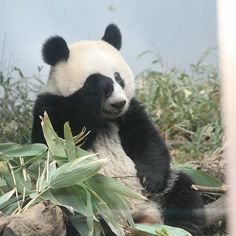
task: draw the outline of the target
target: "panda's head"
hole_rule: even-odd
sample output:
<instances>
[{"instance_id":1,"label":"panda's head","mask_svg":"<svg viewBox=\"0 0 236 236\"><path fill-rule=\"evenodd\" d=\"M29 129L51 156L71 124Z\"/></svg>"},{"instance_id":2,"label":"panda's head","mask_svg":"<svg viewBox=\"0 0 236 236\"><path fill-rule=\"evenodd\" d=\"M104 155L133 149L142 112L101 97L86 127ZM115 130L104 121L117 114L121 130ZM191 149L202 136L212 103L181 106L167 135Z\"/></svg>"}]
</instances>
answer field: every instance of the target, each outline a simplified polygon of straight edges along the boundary
<instances>
[{"instance_id":1,"label":"panda's head","mask_svg":"<svg viewBox=\"0 0 236 236\"><path fill-rule=\"evenodd\" d=\"M106 96L103 102L103 106L104 116L110 118L115 118L121 115L127 110L130 101L134 94L134 77L131 70L119 52L121 45L121 34L119 28L113 24L109 24L106 29L104 35L101 40L93 41L80 41L70 45L68 45L64 39L58 36L51 37L43 44L42 53L44 61L51 66L48 80L46 88L46 92L52 94L67 97L73 94L82 88L88 78L95 74L100 74L109 78L112 85L111 93Z\"/></svg>"}]
</instances>

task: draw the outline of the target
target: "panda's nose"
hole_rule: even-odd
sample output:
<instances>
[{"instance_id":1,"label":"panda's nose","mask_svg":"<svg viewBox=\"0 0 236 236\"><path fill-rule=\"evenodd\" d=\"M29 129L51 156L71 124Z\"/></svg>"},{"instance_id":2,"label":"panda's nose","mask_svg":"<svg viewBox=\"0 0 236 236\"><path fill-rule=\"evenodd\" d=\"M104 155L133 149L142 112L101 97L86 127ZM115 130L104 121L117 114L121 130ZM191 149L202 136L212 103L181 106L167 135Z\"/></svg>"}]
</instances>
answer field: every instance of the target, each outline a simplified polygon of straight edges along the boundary
<instances>
[{"instance_id":1,"label":"panda's nose","mask_svg":"<svg viewBox=\"0 0 236 236\"><path fill-rule=\"evenodd\" d=\"M121 100L123 101L116 102L111 104L112 107L116 109L120 109L123 108L126 103L126 100Z\"/></svg>"}]
</instances>

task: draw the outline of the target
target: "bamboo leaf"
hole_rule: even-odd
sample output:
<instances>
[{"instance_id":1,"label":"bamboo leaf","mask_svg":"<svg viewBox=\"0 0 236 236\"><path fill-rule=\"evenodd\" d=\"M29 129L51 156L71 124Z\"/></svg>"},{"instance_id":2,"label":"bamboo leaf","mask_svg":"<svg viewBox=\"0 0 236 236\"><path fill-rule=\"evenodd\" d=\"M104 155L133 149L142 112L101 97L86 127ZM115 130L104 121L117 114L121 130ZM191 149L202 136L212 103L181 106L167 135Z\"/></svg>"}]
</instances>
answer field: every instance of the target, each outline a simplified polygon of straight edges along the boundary
<instances>
[{"instance_id":1,"label":"bamboo leaf","mask_svg":"<svg viewBox=\"0 0 236 236\"><path fill-rule=\"evenodd\" d=\"M95 220L94 225L94 236L106 236L102 227L101 223L100 222L96 222Z\"/></svg>"},{"instance_id":2,"label":"bamboo leaf","mask_svg":"<svg viewBox=\"0 0 236 236\"><path fill-rule=\"evenodd\" d=\"M25 162L25 166L27 166L37 162L37 161L41 162L45 160L47 155L47 152L46 151L41 154L30 157L24 160Z\"/></svg>"},{"instance_id":3,"label":"bamboo leaf","mask_svg":"<svg viewBox=\"0 0 236 236\"><path fill-rule=\"evenodd\" d=\"M196 184L204 186L218 187L222 186L223 183L218 179L203 172L203 171L196 169L195 170L193 166L190 166L186 164L187 165L178 165L174 168L183 172L192 178L193 182Z\"/></svg>"},{"instance_id":4,"label":"bamboo leaf","mask_svg":"<svg viewBox=\"0 0 236 236\"><path fill-rule=\"evenodd\" d=\"M45 200L49 200L53 203L67 208L68 210L73 212L74 211L84 216L87 216L86 204L85 203L86 199L86 195L84 190L81 186L77 185L72 186L64 188L57 189L55 190L51 189L45 192L41 197Z\"/></svg>"},{"instance_id":5,"label":"bamboo leaf","mask_svg":"<svg viewBox=\"0 0 236 236\"><path fill-rule=\"evenodd\" d=\"M41 123L43 131L44 136L49 149L52 154L52 155L66 157L66 154L64 148L64 143L63 139L59 138L55 131L54 130L50 121L47 113L45 111L44 116L45 117L41 117L42 122Z\"/></svg>"},{"instance_id":6,"label":"bamboo leaf","mask_svg":"<svg viewBox=\"0 0 236 236\"><path fill-rule=\"evenodd\" d=\"M192 235L188 232L180 228L168 226L166 225L155 224L151 225L139 224L135 224L135 226L136 230L147 233L152 235L163 236L190 236Z\"/></svg>"},{"instance_id":7,"label":"bamboo leaf","mask_svg":"<svg viewBox=\"0 0 236 236\"><path fill-rule=\"evenodd\" d=\"M91 196L89 192L85 189L86 197L86 205L87 221L88 231L88 236L93 236L94 224L93 209L91 201Z\"/></svg>"},{"instance_id":8,"label":"bamboo leaf","mask_svg":"<svg viewBox=\"0 0 236 236\"><path fill-rule=\"evenodd\" d=\"M10 215L18 208L18 204L17 201L13 201L15 202L10 203L3 207L0 206L0 210L5 213L5 214ZM20 203L21 205L22 201L20 201Z\"/></svg>"},{"instance_id":9,"label":"bamboo leaf","mask_svg":"<svg viewBox=\"0 0 236 236\"><path fill-rule=\"evenodd\" d=\"M17 149L20 148L20 145L15 143L0 143L0 156L4 154L6 152L12 151Z\"/></svg>"},{"instance_id":10,"label":"bamboo leaf","mask_svg":"<svg viewBox=\"0 0 236 236\"><path fill-rule=\"evenodd\" d=\"M7 201L12 197L15 192L15 188L10 191L6 193L1 196L0 197L0 207L1 209L1 205Z\"/></svg>"},{"instance_id":11,"label":"bamboo leaf","mask_svg":"<svg viewBox=\"0 0 236 236\"><path fill-rule=\"evenodd\" d=\"M13 188L15 188L16 187L18 192L21 193L25 192L23 191L30 192L32 187L31 180L28 174L26 172L24 175L22 168L17 168L19 169L14 170L14 177L12 176L10 172L7 172L3 173L3 177L7 183L9 185ZM15 185L14 180L15 178L16 183Z\"/></svg>"},{"instance_id":12,"label":"bamboo leaf","mask_svg":"<svg viewBox=\"0 0 236 236\"><path fill-rule=\"evenodd\" d=\"M75 160L77 157L76 147L74 142L71 130L68 122L67 121L64 125L64 130L65 144L65 148L66 156L67 156L69 161Z\"/></svg>"},{"instance_id":13,"label":"bamboo leaf","mask_svg":"<svg viewBox=\"0 0 236 236\"><path fill-rule=\"evenodd\" d=\"M119 235L123 235L124 234L123 227L121 226L128 225L127 221L131 227L132 226L134 225L130 211L128 202L123 197L123 196L117 193L104 188L91 179L94 177L88 180L84 183L88 189L93 195L94 200L93 207L97 211L96 214L98 214L102 216L102 217L110 227L115 234Z\"/></svg>"},{"instance_id":14,"label":"bamboo leaf","mask_svg":"<svg viewBox=\"0 0 236 236\"><path fill-rule=\"evenodd\" d=\"M76 152L77 150L77 158L83 157L89 155L90 155L92 154L88 152L78 147L77 146ZM94 157L97 155L93 155Z\"/></svg>"},{"instance_id":15,"label":"bamboo leaf","mask_svg":"<svg viewBox=\"0 0 236 236\"><path fill-rule=\"evenodd\" d=\"M29 144L31 145L26 145L19 148L8 151L4 153L4 156L11 158L16 157L29 157L41 155L43 153L47 151L47 146L43 144Z\"/></svg>"},{"instance_id":16,"label":"bamboo leaf","mask_svg":"<svg viewBox=\"0 0 236 236\"><path fill-rule=\"evenodd\" d=\"M73 184L77 184L81 183L85 180L98 173L99 170L107 163L107 159L101 159L92 161L88 163L83 163L83 162L82 158L80 158L72 161L63 165L56 170L54 175L52 177L50 185L53 189L61 188L73 185ZM90 156L86 157L89 158Z\"/></svg>"},{"instance_id":17,"label":"bamboo leaf","mask_svg":"<svg viewBox=\"0 0 236 236\"><path fill-rule=\"evenodd\" d=\"M125 236L124 230L122 226L123 224L119 221L122 220L118 218L116 214L105 204L98 204L93 207L97 210L97 211L102 217L104 219L111 229L115 234L115 235L124 236Z\"/></svg>"},{"instance_id":18,"label":"bamboo leaf","mask_svg":"<svg viewBox=\"0 0 236 236\"><path fill-rule=\"evenodd\" d=\"M83 141L90 132L89 130L86 134L86 128L83 128L81 132L77 135L73 137L74 142L76 146L81 146L82 141Z\"/></svg>"},{"instance_id":19,"label":"bamboo leaf","mask_svg":"<svg viewBox=\"0 0 236 236\"><path fill-rule=\"evenodd\" d=\"M93 181L97 184L100 185L100 188L105 189L106 189L110 192L111 191L115 191L115 192L127 197L138 199L142 199L145 200L146 198L140 194L127 187L123 184L117 181L110 177L105 176L101 174L97 174L96 176L93 176L92 181Z\"/></svg>"},{"instance_id":20,"label":"bamboo leaf","mask_svg":"<svg viewBox=\"0 0 236 236\"><path fill-rule=\"evenodd\" d=\"M79 232L81 236L88 236L89 234L89 230L87 226L86 221L87 221L85 217L79 214L73 214L75 215L70 215L69 218L70 221L78 232Z\"/></svg>"}]
</instances>

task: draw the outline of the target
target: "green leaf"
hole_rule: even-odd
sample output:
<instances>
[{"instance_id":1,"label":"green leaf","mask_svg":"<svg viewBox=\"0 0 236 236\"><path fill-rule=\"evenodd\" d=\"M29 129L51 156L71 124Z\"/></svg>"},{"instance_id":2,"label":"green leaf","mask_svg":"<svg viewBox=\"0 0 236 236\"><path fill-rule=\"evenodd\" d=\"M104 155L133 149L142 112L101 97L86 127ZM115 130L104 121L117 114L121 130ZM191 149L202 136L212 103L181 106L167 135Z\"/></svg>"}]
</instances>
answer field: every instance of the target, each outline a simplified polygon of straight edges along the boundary
<instances>
[{"instance_id":1,"label":"green leaf","mask_svg":"<svg viewBox=\"0 0 236 236\"><path fill-rule=\"evenodd\" d=\"M69 122L66 122L64 125L64 129L65 145L65 151L69 161L75 160L77 157L77 153L75 144L73 138L71 130L69 124Z\"/></svg>"},{"instance_id":2,"label":"green leaf","mask_svg":"<svg viewBox=\"0 0 236 236\"><path fill-rule=\"evenodd\" d=\"M46 151L38 155L30 157L24 160L25 167L26 165L28 169L28 166L32 164L37 162L38 161L40 162L41 160L41 162L45 160L47 156L47 152Z\"/></svg>"},{"instance_id":3,"label":"green leaf","mask_svg":"<svg viewBox=\"0 0 236 236\"><path fill-rule=\"evenodd\" d=\"M10 191L6 193L1 196L0 197L0 208L1 206L1 205L10 199L15 192L15 188Z\"/></svg>"},{"instance_id":4,"label":"green leaf","mask_svg":"<svg viewBox=\"0 0 236 236\"><path fill-rule=\"evenodd\" d=\"M85 156L90 155L92 154L78 147L77 148L77 158L84 157ZM93 155L94 158L93 159L97 156L95 155Z\"/></svg>"},{"instance_id":5,"label":"green leaf","mask_svg":"<svg viewBox=\"0 0 236 236\"><path fill-rule=\"evenodd\" d=\"M110 227L114 233L118 235L122 235L124 234L123 227L128 222L130 226L134 225L129 207L129 205L126 199L120 194L107 188L105 188L92 179L94 178L93 176L92 178L88 180L83 184L86 184L86 188L93 194L93 208L97 210L96 214L97 214L101 215L106 222Z\"/></svg>"},{"instance_id":6,"label":"green leaf","mask_svg":"<svg viewBox=\"0 0 236 236\"><path fill-rule=\"evenodd\" d=\"M20 148L20 145L15 143L0 143L0 156L4 154L6 152L12 151L17 149Z\"/></svg>"},{"instance_id":7,"label":"green leaf","mask_svg":"<svg viewBox=\"0 0 236 236\"><path fill-rule=\"evenodd\" d=\"M16 196L11 196L11 198L7 201L6 201L1 204L0 205L0 211L1 211L7 214L8 215L12 214L18 207L18 203L21 204L22 204L22 195L19 195L18 198L18 200Z\"/></svg>"},{"instance_id":8,"label":"green leaf","mask_svg":"<svg viewBox=\"0 0 236 236\"><path fill-rule=\"evenodd\" d=\"M93 210L92 204L91 201L91 196L89 192L85 189L86 195L86 201L87 199L86 204L87 202L86 206L87 220L88 232L89 230L88 235L89 236L93 236L94 225Z\"/></svg>"},{"instance_id":9,"label":"green leaf","mask_svg":"<svg viewBox=\"0 0 236 236\"><path fill-rule=\"evenodd\" d=\"M58 136L54 130L50 121L47 113L45 111L44 116L45 117L41 117L42 121L41 123L43 131L44 136L49 149L52 154L52 155L66 157L66 154L64 148L64 140L58 137Z\"/></svg>"},{"instance_id":10,"label":"green leaf","mask_svg":"<svg viewBox=\"0 0 236 236\"><path fill-rule=\"evenodd\" d=\"M5 213L5 214L10 215L18 208L18 204L17 201L13 201L15 202L10 203L3 207L0 206L0 210ZM22 200L18 202L20 203L21 204L22 204Z\"/></svg>"},{"instance_id":11,"label":"green leaf","mask_svg":"<svg viewBox=\"0 0 236 236\"><path fill-rule=\"evenodd\" d=\"M213 187L221 187L223 183L218 179L203 172L203 171L195 169L194 168L193 166L190 166L186 164L187 165L178 165L174 168L183 172L192 178L193 182L198 185Z\"/></svg>"},{"instance_id":12,"label":"green leaf","mask_svg":"<svg viewBox=\"0 0 236 236\"><path fill-rule=\"evenodd\" d=\"M36 186L37 191L39 191L40 192L45 190L49 185L53 175L55 174L56 170L56 163L55 161L49 162L49 157L48 157L44 164L44 169L43 167L42 173L40 173L38 175ZM39 169L38 173L39 172L40 172L40 168Z\"/></svg>"},{"instance_id":13,"label":"green leaf","mask_svg":"<svg viewBox=\"0 0 236 236\"><path fill-rule=\"evenodd\" d=\"M74 142L76 146L81 146L83 140L85 140L86 136L91 132L87 132L86 134L86 128L83 128L81 132L77 135L73 137Z\"/></svg>"},{"instance_id":14,"label":"green leaf","mask_svg":"<svg viewBox=\"0 0 236 236\"><path fill-rule=\"evenodd\" d=\"M85 205L86 195L84 190L81 186L77 185L73 186L54 190L53 189L49 190L42 194L41 198L45 200L49 200L53 203L67 208L70 211L75 211L80 214L84 216L87 216L86 203Z\"/></svg>"},{"instance_id":15,"label":"green leaf","mask_svg":"<svg viewBox=\"0 0 236 236\"><path fill-rule=\"evenodd\" d=\"M47 151L47 146L43 144L29 144L31 145L26 145L21 147L17 149L11 150L4 153L4 156L12 158L15 157L29 157L41 155L43 153Z\"/></svg>"},{"instance_id":16,"label":"green leaf","mask_svg":"<svg viewBox=\"0 0 236 236\"><path fill-rule=\"evenodd\" d=\"M83 163L84 159L86 162L86 159L94 155L90 155L83 158L80 158L72 161L63 165L57 169L52 177L50 184L51 188L55 189L70 186L74 184L78 184L83 182L85 180L96 174L107 162L107 160L105 159L100 159L92 161L88 163Z\"/></svg>"},{"instance_id":17,"label":"green leaf","mask_svg":"<svg viewBox=\"0 0 236 236\"><path fill-rule=\"evenodd\" d=\"M100 222L96 222L95 220L94 225L94 236L106 236L102 227L101 223Z\"/></svg>"},{"instance_id":18,"label":"green leaf","mask_svg":"<svg viewBox=\"0 0 236 236\"><path fill-rule=\"evenodd\" d=\"M18 192L23 193L24 191L26 192L30 192L32 187L31 180L28 174L27 173L23 174L23 172L22 168L19 168L14 170L14 177L16 182L16 186L14 183L14 180L12 174L9 172L7 172L3 173L3 177L7 183L9 185L13 188L16 187Z\"/></svg>"},{"instance_id":19,"label":"green leaf","mask_svg":"<svg viewBox=\"0 0 236 236\"><path fill-rule=\"evenodd\" d=\"M6 186L7 186L7 185L6 181L2 178L0 176L0 188Z\"/></svg>"},{"instance_id":20,"label":"green leaf","mask_svg":"<svg viewBox=\"0 0 236 236\"><path fill-rule=\"evenodd\" d=\"M163 236L191 236L191 234L184 230L180 228L168 226L166 225L155 224L151 225L141 224L135 224L135 226L136 230L147 233L152 235Z\"/></svg>"},{"instance_id":21,"label":"green leaf","mask_svg":"<svg viewBox=\"0 0 236 236\"><path fill-rule=\"evenodd\" d=\"M65 162L68 162L68 158L66 156L62 157L64 156L59 156L51 155L51 159L53 160ZM59 162L58 161L58 163L59 163Z\"/></svg>"},{"instance_id":22,"label":"green leaf","mask_svg":"<svg viewBox=\"0 0 236 236\"><path fill-rule=\"evenodd\" d=\"M75 215L71 215L68 217L70 222L72 223L75 228L80 234L82 236L88 236L89 234L89 230L86 223L88 223L85 221L87 221L85 217L79 214L73 214Z\"/></svg>"},{"instance_id":23,"label":"green leaf","mask_svg":"<svg viewBox=\"0 0 236 236\"><path fill-rule=\"evenodd\" d=\"M122 219L119 218L116 214L116 212L114 212L105 204L98 204L93 207L97 210L97 211L103 218L111 229L115 234L121 236L125 236L124 230L123 228L124 222L121 223Z\"/></svg>"},{"instance_id":24,"label":"green leaf","mask_svg":"<svg viewBox=\"0 0 236 236\"><path fill-rule=\"evenodd\" d=\"M93 176L92 181L96 182L96 184L99 184L101 189L106 188L110 193L110 191L114 191L124 196L136 199L141 199L145 200L146 198L140 194L134 191L128 187L118 181L117 181L112 178L101 174L97 174L96 176Z\"/></svg>"}]
</instances>

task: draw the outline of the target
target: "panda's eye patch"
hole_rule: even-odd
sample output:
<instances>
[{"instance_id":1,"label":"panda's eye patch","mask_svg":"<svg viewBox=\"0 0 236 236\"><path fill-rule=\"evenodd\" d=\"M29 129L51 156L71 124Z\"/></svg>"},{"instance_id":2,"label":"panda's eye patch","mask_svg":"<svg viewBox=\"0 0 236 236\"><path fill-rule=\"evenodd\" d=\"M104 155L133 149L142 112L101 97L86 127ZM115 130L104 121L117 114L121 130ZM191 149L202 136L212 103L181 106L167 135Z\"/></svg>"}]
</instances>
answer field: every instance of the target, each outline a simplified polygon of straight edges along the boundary
<instances>
[{"instance_id":1,"label":"panda's eye patch","mask_svg":"<svg viewBox=\"0 0 236 236\"><path fill-rule=\"evenodd\" d=\"M105 86L104 93L105 97L110 97L114 89L113 85L113 81L110 79L109 79L106 84Z\"/></svg>"},{"instance_id":2,"label":"panda's eye patch","mask_svg":"<svg viewBox=\"0 0 236 236\"><path fill-rule=\"evenodd\" d=\"M115 72L114 75L114 77L117 82L117 84L118 82L123 89L125 86L125 84L123 80L118 72Z\"/></svg>"}]
</instances>

